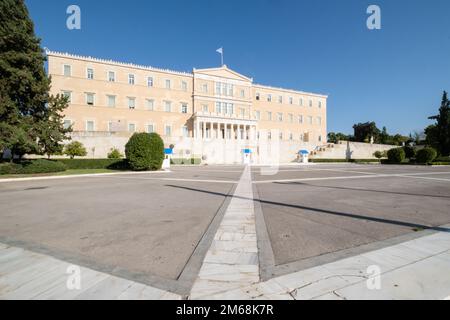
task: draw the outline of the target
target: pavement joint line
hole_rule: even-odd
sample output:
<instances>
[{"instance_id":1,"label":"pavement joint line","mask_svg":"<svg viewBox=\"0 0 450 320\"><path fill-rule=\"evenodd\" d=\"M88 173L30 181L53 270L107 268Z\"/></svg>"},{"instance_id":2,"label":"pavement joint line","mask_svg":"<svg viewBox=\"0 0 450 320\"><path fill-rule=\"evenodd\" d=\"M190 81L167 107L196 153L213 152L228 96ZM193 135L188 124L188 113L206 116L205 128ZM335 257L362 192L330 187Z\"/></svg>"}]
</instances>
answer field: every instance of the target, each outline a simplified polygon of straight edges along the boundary
<instances>
[{"instance_id":1,"label":"pavement joint line","mask_svg":"<svg viewBox=\"0 0 450 320\"><path fill-rule=\"evenodd\" d=\"M170 171L159 171L137 172L133 172L128 172L100 173L94 174L90 174L70 175L52 176L34 177L18 178L14 178L0 179L0 183L19 182L33 181L48 180L71 179L78 178L104 177L109 177L127 175L133 175L156 174L167 174L172 172Z\"/></svg>"}]
</instances>

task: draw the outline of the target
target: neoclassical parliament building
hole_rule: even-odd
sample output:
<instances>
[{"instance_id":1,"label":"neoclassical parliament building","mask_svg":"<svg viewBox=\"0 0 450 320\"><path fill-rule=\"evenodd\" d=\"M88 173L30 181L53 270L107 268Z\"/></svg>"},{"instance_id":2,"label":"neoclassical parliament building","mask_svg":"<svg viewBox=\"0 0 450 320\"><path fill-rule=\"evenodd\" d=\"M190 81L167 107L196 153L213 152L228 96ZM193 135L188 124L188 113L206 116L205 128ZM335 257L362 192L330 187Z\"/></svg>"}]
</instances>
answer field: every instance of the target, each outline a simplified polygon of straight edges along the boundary
<instances>
[{"instance_id":1,"label":"neoclassical parliament building","mask_svg":"<svg viewBox=\"0 0 450 320\"><path fill-rule=\"evenodd\" d=\"M312 151L327 142L327 96L323 95L256 84L253 79L233 71L226 66L206 69L193 69L191 73L181 72L50 51L47 51L49 74L52 78L52 94L66 94L70 103L65 112L65 125L73 128L72 139L82 142L88 150L88 157L104 158L113 147L123 151L126 143L134 132L155 132L161 135L167 147L174 145L174 158L202 158L205 163L216 164L229 164L242 163L245 153L249 153L253 164L283 163L295 161L300 150Z\"/></svg>"}]
</instances>

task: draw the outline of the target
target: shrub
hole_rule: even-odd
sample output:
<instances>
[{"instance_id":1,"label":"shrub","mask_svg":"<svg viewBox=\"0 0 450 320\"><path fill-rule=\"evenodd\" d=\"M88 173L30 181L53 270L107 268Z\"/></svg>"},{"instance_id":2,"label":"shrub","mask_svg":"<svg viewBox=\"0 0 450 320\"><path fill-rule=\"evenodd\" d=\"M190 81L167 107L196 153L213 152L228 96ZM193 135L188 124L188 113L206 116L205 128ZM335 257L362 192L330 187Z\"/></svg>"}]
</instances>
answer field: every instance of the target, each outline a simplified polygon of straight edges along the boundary
<instances>
[{"instance_id":1,"label":"shrub","mask_svg":"<svg viewBox=\"0 0 450 320\"><path fill-rule=\"evenodd\" d=\"M79 141L74 141L65 146L64 153L72 159L74 159L75 156L83 157L87 155L87 152L82 143L78 142Z\"/></svg>"},{"instance_id":2,"label":"shrub","mask_svg":"<svg viewBox=\"0 0 450 320\"><path fill-rule=\"evenodd\" d=\"M164 158L164 145L163 141L159 135L155 133L147 134L149 133L135 133L130 139L126 145L125 150L127 160L131 169L136 171L157 170L161 169Z\"/></svg>"},{"instance_id":3,"label":"shrub","mask_svg":"<svg viewBox=\"0 0 450 320\"><path fill-rule=\"evenodd\" d=\"M126 160L120 159L60 159L56 161L63 163L68 169L101 169L122 170L126 170L128 166Z\"/></svg>"},{"instance_id":4,"label":"shrub","mask_svg":"<svg viewBox=\"0 0 450 320\"><path fill-rule=\"evenodd\" d=\"M416 156L416 149L413 147L409 146L405 146L404 148L403 146L403 149L405 153L405 157L408 159L414 159Z\"/></svg>"},{"instance_id":5,"label":"shrub","mask_svg":"<svg viewBox=\"0 0 450 320\"><path fill-rule=\"evenodd\" d=\"M417 152L416 159L417 162L423 164L427 164L433 162L433 160L435 160L437 156L437 153L435 149L431 148L426 148L422 149Z\"/></svg>"},{"instance_id":6,"label":"shrub","mask_svg":"<svg viewBox=\"0 0 450 320\"><path fill-rule=\"evenodd\" d=\"M0 174L34 174L51 173L62 172L67 169L65 165L61 162L42 159L38 159L36 160L32 160L26 161L19 163L6 163L0 165Z\"/></svg>"},{"instance_id":7,"label":"shrub","mask_svg":"<svg viewBox=\"0 0 450 320\"><path fill-rule=\"evenodd\" d=\"M379 151L377 151L374 153L374 157L376 157L378 159L382 159L384 155L383 156L383 152Z\"/></svg>"},{"instance_id":8,"label":"shrub","mask_svg":"<svg viewBox=\"0 0 450 320\"><path fill-rule=\"evenodd\" d=\"M108 159L119 159L123 158L123 156L118 149L114 148L113 147L108 155Z\"/></svg>"},{"instance_id":9,"label":"shrub","mask_svg":"<svg viewBox=\"0 0 450 320\"><path fill-rule=\"evenodd\" d=\"M394 148L396 149L392 149L387 152L387 155L389 162L394 163L402 163L405 159L405 150L404 152L403 148Z\"/></svg>"}]
</instances>

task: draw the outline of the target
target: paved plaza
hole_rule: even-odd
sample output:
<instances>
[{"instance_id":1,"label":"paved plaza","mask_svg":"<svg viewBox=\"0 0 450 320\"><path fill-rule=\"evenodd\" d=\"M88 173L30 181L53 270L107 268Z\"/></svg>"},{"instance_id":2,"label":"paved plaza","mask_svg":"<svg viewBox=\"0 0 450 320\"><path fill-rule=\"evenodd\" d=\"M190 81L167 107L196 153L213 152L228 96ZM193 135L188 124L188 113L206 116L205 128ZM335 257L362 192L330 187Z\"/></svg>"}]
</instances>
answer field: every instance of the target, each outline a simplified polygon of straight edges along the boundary
<instances>
[{"instance_id":1,"label":"paved plaza","mask_svg":"<svg viewBox=\"0 0 450 320\"><path fill-rule=\"evenodd\" d=\"M376 299L446 299L450 294L450 167L394 166L343 164L304 165L261 167L227 166L175 167L169 172L119 174L78 177L0 181L0 299ZM67 288L68 270L72 266L79 266L81 270L81 288L73 290ZM375 265L381 274L379 288L370 288L371 275L369 271Z\"/></svg>"}]
</instances>

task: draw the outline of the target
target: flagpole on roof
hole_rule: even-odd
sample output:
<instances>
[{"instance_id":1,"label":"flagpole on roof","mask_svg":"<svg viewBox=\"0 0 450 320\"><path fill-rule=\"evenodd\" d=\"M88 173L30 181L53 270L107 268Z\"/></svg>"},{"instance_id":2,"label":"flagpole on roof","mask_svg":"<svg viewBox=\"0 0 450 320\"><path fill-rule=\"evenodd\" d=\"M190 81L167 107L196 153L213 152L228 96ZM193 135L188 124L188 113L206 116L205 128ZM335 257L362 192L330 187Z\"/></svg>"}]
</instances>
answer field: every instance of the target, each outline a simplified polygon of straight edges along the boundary
<instances>
[{"instance_id":1,"label":"flagpole on roof","mask_svg":"<svg viewBox=\"0 0 450 320\"><path fill-rule=\"evenodd\" d=\"M220 55L221 53L221 66L225 65L224 64L224 60L223 47L220 48L215 51L218 52Z\"/></svg>"}]
</instances>

